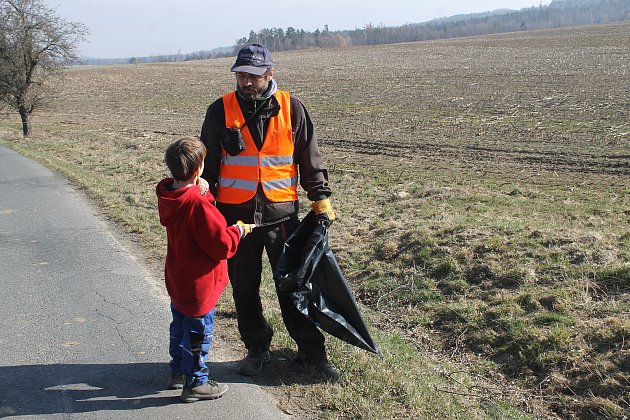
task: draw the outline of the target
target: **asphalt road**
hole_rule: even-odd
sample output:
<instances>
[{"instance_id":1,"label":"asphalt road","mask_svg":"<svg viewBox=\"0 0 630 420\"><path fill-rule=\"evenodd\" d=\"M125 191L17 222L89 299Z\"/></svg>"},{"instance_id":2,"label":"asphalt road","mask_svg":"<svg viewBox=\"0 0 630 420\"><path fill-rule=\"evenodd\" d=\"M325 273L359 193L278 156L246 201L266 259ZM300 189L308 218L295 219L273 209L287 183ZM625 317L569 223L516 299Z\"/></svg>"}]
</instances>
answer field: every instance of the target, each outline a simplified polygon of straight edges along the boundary
<instances>
[{"instance_id":1,"label":"asphalt road","mask_svg":"<svg viewBox=\"0 0 630 420\"><path fill-rule=\"evenodd\" d=\"M179 391L165 389L169 373L167 344L169 316L168 297L158 281L149 274L122 244L81 193L73 189L68 182L36 163L0 145L0 417L12 418L169 419L279 419L287 417L260 388L235 372L235 359L221 355L221 343L216 343L211 351L211 372L214 378L229 385L228 391L221 399L184 404L179 401Z\"/></svg>"}]
</instances>

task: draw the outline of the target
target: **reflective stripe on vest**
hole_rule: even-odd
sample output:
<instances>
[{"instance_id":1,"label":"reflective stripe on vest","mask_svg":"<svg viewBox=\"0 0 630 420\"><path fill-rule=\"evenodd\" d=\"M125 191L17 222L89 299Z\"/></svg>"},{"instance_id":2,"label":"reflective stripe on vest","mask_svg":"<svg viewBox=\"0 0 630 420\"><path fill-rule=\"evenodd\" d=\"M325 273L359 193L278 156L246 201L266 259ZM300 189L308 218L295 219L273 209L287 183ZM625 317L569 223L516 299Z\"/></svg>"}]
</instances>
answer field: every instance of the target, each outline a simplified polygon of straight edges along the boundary
<instances>
[{"instance_id":1,"label":"reflective stripe on vest","mask_svg":"<svg viewBox=\"0 0 630 420\"><path fill-rule=\"evenodd\" d=\"M294 147L293 143L290 112L290 93L285 91L276 91L275 96L280 105L280 110L277 116L270 118L262 148L259 152L247 126L243 127L241 131L246 148L236 156L231 156L223 150L220 163L217 196L217 201L222 203L235 204L246 202L255 195L257 187L261 184L266 197L273 202L294 201L298 199L297 186L298 179L296 166L293 160ZM225 123L227 128L242 127L245 121L236 96L236 92L232 92L223 96L223 101L226 119Z\"/></svg>"}]
</instances>

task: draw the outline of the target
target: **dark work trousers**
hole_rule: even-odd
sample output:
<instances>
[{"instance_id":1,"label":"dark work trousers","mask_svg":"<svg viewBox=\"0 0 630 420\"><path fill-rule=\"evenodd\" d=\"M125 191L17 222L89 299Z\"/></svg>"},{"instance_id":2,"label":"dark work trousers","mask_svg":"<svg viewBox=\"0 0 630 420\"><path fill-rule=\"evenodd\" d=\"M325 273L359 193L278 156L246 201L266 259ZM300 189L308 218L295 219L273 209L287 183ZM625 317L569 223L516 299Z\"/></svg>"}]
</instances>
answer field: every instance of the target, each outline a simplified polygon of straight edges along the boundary
<instances>
[{"instance_id":1,"label":"dark work trousers","mask_svg":"<svg viewBox=\"0 0 630 420\"><path fill-rule=\"evenodd\" d=\"M237 253L228 262L229 276L233 291L233 296L237 312L238 327L242 340L247 348L256 347L268 349L274 332L264 317L261 303L260 290L262 275L262 264L263 250L265 250L272 268L276 264L282 251L285 240L299 224L299 219L292 219L285 222L270 226L256 228L239 243ZM300 354L309 357L317 358L325 356L324 336L312 322L299 312L292 302L290 295L279 291L276 284L276 290L283 320L289 334L296 343Z\"/></svg>"}]
</instances>

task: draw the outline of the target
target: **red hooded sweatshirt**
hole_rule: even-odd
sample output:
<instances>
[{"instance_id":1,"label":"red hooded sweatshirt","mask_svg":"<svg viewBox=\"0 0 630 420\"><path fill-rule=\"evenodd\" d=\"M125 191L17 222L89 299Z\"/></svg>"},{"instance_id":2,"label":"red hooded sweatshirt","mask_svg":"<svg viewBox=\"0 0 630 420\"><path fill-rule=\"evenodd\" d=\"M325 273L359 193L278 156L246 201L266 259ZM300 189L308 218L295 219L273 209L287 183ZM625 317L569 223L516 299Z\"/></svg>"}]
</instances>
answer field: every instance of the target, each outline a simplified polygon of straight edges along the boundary
<instances>
[{"instance_id":1,"label":"red hooded sweatshirt","mask_svg":"<svg viewBox=\"0 0 630 420\"><path fill-rule=\"evenodd\" d=\"M223 290L228 283L227 264L226 260L235 254L240 240L240 230L235 226L228 227L224 218L214 205L214 198L209 192L203 197L198 187L194 186L171 190L174 179L168 178L161 181L156 188L160 222L167 230L167 252L165 268L165 276L166 286L173 305L180 312L189 317L198 317L206 314L214 308Z\"/></svg>"}]
</instances>

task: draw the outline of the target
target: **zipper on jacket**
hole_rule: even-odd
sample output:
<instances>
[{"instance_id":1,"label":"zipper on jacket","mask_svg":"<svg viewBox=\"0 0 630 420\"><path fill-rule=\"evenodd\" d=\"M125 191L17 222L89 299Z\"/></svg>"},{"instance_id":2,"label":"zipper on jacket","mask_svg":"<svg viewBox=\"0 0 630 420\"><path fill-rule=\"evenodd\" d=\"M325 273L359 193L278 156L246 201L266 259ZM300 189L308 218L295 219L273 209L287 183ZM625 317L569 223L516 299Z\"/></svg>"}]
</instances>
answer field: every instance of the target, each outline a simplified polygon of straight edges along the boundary
<instances>
[{"instance_id":1,"label":"zipper on jacket","mask_svg":"<svg viewBox=\"0 0 630 420\"><path fill-rule=\"evenodd\" d=\"M263 217L262 210L263 212L264 206L261 202L261 194L264 194L264 191L262 191L262 186L259 182L257 189L254 200L255 203L254 208L254 212L253 219L255 224L259 226L262 225Z\"/></svg>"}]
</instances>

